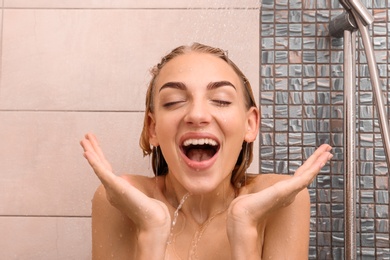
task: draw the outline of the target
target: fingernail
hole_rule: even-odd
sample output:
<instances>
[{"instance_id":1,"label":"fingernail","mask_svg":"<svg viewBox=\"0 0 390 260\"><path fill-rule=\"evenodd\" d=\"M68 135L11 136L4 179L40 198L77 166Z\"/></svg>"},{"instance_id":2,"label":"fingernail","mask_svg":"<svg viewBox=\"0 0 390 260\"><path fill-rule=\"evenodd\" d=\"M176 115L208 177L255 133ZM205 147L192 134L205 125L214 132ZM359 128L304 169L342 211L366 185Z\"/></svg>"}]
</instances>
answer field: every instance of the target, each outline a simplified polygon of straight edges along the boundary
<instances>
[{"instance_id":1,"label":"fingernail","mask_svg":"<svg viewBox=\"0 0 390 260\"><path fill-rule=\"evenodd\" d=\"M328 159L329 160L333 158L333 154L329 154Z\"/></svg>"}]
</instances>

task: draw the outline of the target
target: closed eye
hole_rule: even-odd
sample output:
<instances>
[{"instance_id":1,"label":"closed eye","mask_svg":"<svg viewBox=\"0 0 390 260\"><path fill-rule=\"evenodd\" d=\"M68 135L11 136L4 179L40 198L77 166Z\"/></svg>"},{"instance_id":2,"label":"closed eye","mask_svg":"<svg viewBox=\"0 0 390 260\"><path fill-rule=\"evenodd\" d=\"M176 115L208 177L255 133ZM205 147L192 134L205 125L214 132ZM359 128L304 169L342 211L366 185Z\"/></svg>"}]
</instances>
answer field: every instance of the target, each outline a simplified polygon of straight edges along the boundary
<instances>
[{"instance_id":1,"label":"closed eye","mask_svg":"<svg viewBox=\"0 0 390 260\"><path fill-rule=\"evenodd\" d=\"M219 106L223 107L228 106L233 102L222 100L212 100L212 102Z\"/></svg>"},{"instance_id":2,"label":"closed eye","mask_svg":"<svg viewBox=\"0 0 390 260\"><path fill-rule=\"evenodd\" d=\"M181 103L186 102L184 101L170 101L172 102L167 102L163 104L163 107L166 108L170 108Z\"/></svg>"}]
</instances>

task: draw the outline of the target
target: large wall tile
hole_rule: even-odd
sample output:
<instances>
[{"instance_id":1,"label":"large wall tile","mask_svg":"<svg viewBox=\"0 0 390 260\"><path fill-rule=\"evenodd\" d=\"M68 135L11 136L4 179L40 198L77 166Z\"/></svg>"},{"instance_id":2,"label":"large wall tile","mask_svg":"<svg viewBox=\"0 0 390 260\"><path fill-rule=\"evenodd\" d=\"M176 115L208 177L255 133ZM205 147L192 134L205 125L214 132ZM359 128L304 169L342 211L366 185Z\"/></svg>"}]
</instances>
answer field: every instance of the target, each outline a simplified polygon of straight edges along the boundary
<instances>
[{"instance_id":1,"label":"large wall tile","mask_svg":"<svg viewBox=\"0 0 390 260\"><path fill-rule=\"evenodd\" d=\"M156 0L140 1L118 0L117 1L105 0L96 1L90 0L34 0L35 1L27 0L4 0L5 7L32 8L210 8L222 8L226 7L245 8L251 7L252 8L259 8L260 2L259 0L251 0L229 1L219 0L215 1L201 0L190 0L186 1L174 0Z\"/></svg>"},{"instance_id":2,"label":"large wall tile","mask_svg":"<svg viewBox=\"0 0 390 260\"><path fill-rule=\"evenodd\" d=\"M113 167L116 174L128 173L148 175L152 172L148 165L150 159L142 157L142 152L138 144L143 118L143 113L113 113L33 112L0 112L0 163L1 167L0 174L0 215L49 215L72 216L90 216L91 198L99 183L97 178L82 155L82 149L79 143L85 132L94 131L101 141L101 145Z\"/></svg>"},{"instance_id":3,"label":"large wall tile","mask_svg":"<svg viewBox=\"0 0 390 260\"><path fill-rule=\"evenodd\" d=\"M258 26L259 10L233 10L227 9L211 10L70 10L42 9L38 10L20 9L4 9L3 47L2 68L0 91L0 109L15 110L142 110L145 88L149 79L148 71L152 65L156 64L162 56L174 47L196 41L218 46L228 50L231 57L246 73L254 86L258 86L259 51Z\"/></svg>"},{"instance_id":4,"label":"large wall tile","mask_svg":"<svg viewBox=\"0 0 390 260\"><path fill-rule=\"evenodd\" d=\"M79 141L86 132L91 131L96 133L107 156L118 175L125 172L152 176L148 158L143 158L138 143L139 134L142 126L145 90L149 77L148 70L166 53L174 47L196 41L221 47L229 51L229 55L243 70L251 81L256 98L259 91L259 0L221 1L191 0L187 1L169 0L134 1L120 0L108 0L0 0L0 24L2 31L0 48L0 166L0 229L4 239L0 239L0 259L91 259L91 236L90 223L91 199L99 181L83 157ZM256 142L254 162L248 172L258 172L258 142Z\"/></svg>"},{"instance_id":5,"label":"large wall tile","mask_svg":"<svg viewBox=\"0 0 390 260\"><path fill-rule=\"evenodd\" d=\"M91 259L91 229L90 218L74 218L52 217L0 217L0 227L2 239L0 239L0 259L5 259L9 260L14 259L45 260L53 259L60 260L67 260L71 259L84 260Z\"/></svg>"},{"instance_id":6,"label":"large wall tile","mask_svg":"<svg viewBox=\"0 0 390 260\"><path fill-rule=\"evenodd\" d=\"M2 8L3 4L3 0L0 0L0 28L2 28L3 24L3 10ZM0 58L2 54L2 44L0 44ZM0 43L2 43L2 38L3 40L2 34L0 34ZM0 78L1 76L1 59L0 61Z\"/></svg>"},{"instance_id":7,"label":"large wall tile","mask_svg":"<svg viewBox=\"0 0 390 260\"><path fill-rule=\"evenodd\" d=\"M108 159L112 164L116 174L128 173L152 176L152 170L149 165L149 157L144 158L138 144L142 123L143 113L105 113L17 112L0 112L0 143L0 166L2 164L0 188L0 215L37 215L90 216L90 201L99 182L82 155L82 149L79 145L79 141L85 133L91 131L96 133ZM257 148L255 148L255 160L248 172L258 172Z\"/></svg>"}]
</instances>

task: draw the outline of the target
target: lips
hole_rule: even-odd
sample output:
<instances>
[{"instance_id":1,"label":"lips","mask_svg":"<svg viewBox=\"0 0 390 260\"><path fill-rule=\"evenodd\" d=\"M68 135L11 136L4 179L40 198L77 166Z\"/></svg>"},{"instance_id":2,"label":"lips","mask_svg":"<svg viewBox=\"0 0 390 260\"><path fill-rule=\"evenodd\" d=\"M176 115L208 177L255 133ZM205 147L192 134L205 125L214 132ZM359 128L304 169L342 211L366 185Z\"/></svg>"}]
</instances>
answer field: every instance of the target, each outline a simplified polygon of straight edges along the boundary
<instances>
[{"instance_id":1,"label":"lips","mask_svg":"<svg viewBox=\"0 0 390 260\"><path fill-rule=\"evenodd\" d=\"M187 138L183 138L183 140L180 147L185 160L190 167L199 169L206 168L212 164L215 160L215 155L218 153L220 146L216 138L207 136L188 136Z\"/></svg>"}]
</instances>

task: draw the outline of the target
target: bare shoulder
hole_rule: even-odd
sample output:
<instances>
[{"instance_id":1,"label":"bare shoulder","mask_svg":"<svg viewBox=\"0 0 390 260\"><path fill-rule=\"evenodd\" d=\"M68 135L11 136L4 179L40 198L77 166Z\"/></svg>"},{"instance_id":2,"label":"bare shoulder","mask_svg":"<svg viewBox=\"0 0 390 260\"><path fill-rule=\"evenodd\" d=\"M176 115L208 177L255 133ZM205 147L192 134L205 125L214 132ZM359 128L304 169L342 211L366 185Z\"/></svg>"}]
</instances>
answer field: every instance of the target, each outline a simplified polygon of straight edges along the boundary
<instances>
[{"instance_id":1,"label":"bare shoulder","mask_svg":"<svg viewBox=\"0 0 390 260\"><path fill-rule=\"evenodd\" d=\"M92 259L108 259L115 255L115 259L128 259L133 257L132 252L135 252L135 240L134 225L127 217L109 203L106 196L106 191L103 185L100 185L95 192L92 202ZM103 245L116 245L111 247L105 246Z\"/></svg>"},{"instance_id":2,"label":"bare shoulder","mask_svg":"<svg viewBox=\"0 0 390 260\"><path fill-rule=\"evenodd\" d=\"M127 174L120 176L127 181L133 186L142 192L150 197L153 197L153 195L156 191L156 189L160 190L165 180L163 177L151 177L140 175L130 174Z\"/></svg>"},{"instance_id":3,"label":"bare shoulder","mask_svg":"<svg viewBox=\"0 0 390 260\"><path fill-rule=\"evenodd\" d=\"M121 177L122 178L131 184L131 185L144 192L150 188L151 184L151 178L145 176L137 175L125 174L119 177ZM106 198L105 189L103 185L101 185L103 184L99 185L95 192L92 203L109 203Z\"/></svg>"},{"instance_id":4,"label":"bare shoulder","mask_svg":"<svg viewBox=\"0 0 390 260\"><path fill-rule=\"evenodd\" d=\"M252 175L248 184L248 185L244 186L243 190L241 194L249 194L258 192L266 189L280 182L290 180L293 176L281 174L260 174L256 175ZM299 192L294 194L295 197L293 198L291 203L288 203L289 207L283 207L278 210L277 214L280 214L283 210L284 212L299 211L305 211L309 210L310 206L310 197L307 189L305 188Z\"/></svg>"},{"instance_id":5,"label":"bare shoulder","mask_svg":"<svg viewBox=\"0 0 390 260\"><path fill-rule=\"evenodd\" d=\"M281 181L290 179L292 176L281 174L256 174L250 175L248 185L244 186L246 190L245 194L246 193L254 193L265 189Z\"/></svg>"}]
</instances>

